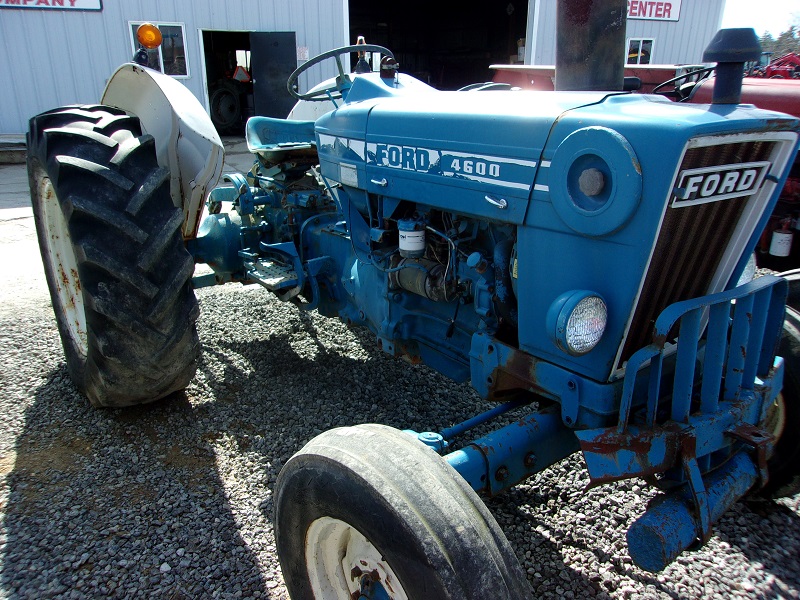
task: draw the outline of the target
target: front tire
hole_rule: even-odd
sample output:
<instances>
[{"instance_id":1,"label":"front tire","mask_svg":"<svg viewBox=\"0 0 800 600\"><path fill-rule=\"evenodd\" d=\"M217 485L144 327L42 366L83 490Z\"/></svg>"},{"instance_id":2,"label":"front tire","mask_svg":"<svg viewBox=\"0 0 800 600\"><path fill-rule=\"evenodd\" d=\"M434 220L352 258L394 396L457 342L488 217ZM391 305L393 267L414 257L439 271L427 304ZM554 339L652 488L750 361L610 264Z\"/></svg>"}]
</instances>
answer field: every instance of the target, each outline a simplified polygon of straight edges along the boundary
<instances>
[{"instance_id":1,"label":"front tire","mask_svg":"<svg viewBox=\"0 0 800 600\"><path fill-rule=\"evenodd\" d=\"M28 139L28 172L36 227L45 273L70 375L77 387L96 406L120 407L153 401L185 387L194 375L199 346L195 325L199 313L197 301L189 284L193 271L193 260L184 247L181 235L182 212L173 205L169 192L169 171L158 166L153 137L143 134L138 119L112 107L88 106L57 109L31 118Z\"/></svg>"},{"instance_id":2,"label":"front tire","mask_svg":"<svg viewBox=\"0 0 800 600\"><path fill-rule=\"evenodd\" d=\"M773 454L768 462L769 479L765 487L759 491L759 495L768 498L778 498L792 496L800 492L800 438L797 434L800 429L800 312L788 304L778 354L784 358L784 379L782 392L768 413L767 428L776 438Z\"/></svg>"},{"instance_id":3,"label":"front tire","mask_svg":"<svg viewBox=\"0 0 800 600\"><path fill-rule=\"evenodd\" d=\"M393 600L419 600L500 598L514 600L532 597L530 589L516 557L492 515L467 483L436 453L402 431L379 425L362 425L331 430L316 437L286 463L277 480L275 492L277 550L286 585L293 600L350 600L360 592L369 597L387 597Z\"/></svg>"}]
</instances>

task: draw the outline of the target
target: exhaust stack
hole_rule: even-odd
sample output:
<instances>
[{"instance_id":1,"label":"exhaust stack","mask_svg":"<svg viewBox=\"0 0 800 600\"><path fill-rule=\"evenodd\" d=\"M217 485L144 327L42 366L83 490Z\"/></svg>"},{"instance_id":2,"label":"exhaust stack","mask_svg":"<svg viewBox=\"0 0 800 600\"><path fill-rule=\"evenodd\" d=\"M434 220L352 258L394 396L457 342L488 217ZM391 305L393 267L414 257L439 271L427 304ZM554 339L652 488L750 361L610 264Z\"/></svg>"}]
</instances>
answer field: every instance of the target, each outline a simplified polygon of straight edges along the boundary
<instances>
[{"instance_id":1,"label":"exhaust stack","mask_svg":"<svg viewBox=\"0 0 800 600\"><path fill-rule=\"evenodd\" d=\"M741 93L745 62L759 59L761 55L761 46L755 31L751 28L734 28L719 30L703 53L703 62L717 62L716 75L713 91L712 104L738 104L741 99Z\"/></svg>"}]
</instances>

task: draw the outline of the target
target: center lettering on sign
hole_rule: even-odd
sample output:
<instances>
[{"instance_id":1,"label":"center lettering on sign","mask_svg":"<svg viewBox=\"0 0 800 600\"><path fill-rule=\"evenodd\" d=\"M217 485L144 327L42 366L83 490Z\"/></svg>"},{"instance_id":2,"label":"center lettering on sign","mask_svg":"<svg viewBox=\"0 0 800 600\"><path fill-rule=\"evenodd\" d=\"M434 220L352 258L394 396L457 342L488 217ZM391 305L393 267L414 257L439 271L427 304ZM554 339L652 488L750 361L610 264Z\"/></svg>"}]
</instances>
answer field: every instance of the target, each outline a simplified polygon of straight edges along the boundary
<instances>
[{"instance_id":1,"label":"center lettering on sign","mask_svg":"<svg viewBox=\"0 0 800 600\"><path fill-rule=\"evenodd\" d=\"M648 0L628 0L628 9L627 18L632 19L663 20L678 21L681 4L681 0L658 0L654 1Z\"/></svg>"}]
</instances>

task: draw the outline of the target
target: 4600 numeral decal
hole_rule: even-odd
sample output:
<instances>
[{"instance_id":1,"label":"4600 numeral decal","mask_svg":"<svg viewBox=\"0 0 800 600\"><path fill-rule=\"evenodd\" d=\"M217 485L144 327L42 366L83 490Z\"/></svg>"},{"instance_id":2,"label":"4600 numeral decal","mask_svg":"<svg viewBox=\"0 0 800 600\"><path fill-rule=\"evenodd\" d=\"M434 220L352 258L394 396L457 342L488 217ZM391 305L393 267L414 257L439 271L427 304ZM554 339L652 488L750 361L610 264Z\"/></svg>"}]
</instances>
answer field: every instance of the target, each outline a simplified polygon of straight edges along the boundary
<instances>
[{"instance_id":1,"label":"4600 numeral decal","mask_svg":"<svg viewBox=\"0 0 800 600\"><path fill-rule=\"evenodd\" d=\"M456 173L473 174L482 176L487 175L494 177L500 177L500 165L498 164L479 159L456 158L452 160L450 167L452 171Z\"/></svg>"}]
</instances>

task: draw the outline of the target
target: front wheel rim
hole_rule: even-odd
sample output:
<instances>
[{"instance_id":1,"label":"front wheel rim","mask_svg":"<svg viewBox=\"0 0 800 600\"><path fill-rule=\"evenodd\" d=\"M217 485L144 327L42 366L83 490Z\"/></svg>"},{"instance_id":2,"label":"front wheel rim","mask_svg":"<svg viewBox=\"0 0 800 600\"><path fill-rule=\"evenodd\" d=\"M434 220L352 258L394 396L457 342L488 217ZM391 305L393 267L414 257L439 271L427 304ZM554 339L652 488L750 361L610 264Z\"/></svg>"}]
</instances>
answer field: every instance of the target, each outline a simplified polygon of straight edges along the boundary
<instances>
[{"instance_id":1,"label":"front wheel rim","mask_svg":"<svg viewBox=\"0 0 800 600\"><path fill-rule=\"evenodd\" d=\"M88 353L88 339L85 309L77 262L68 228L52 182L49 177L43 177L39 185L39 196L42 204L47 248L46 254L60 306L56 309L63 311L63 319L71 339L79 354L85 358Z\"/></svg>"},{"instance_id":2,"label":"front wheel rim","mask_svg":"<svg viewBox=\"0 0 800 600\"><path fill-rule=\"evenodd\" d=\"M360 596L367 598L387 598L391 600L408 600L408 597L394 572L379 550L358 530L346 522L330 517L320 517L311 524L307 532L305 556L309 579L314 597L341 600L351 600L358 597L357 592L363 593L364 586L371 586L373 590L371 594Z\"/></svg>"},{"instance_id":3,"label":"front wheel rim","mask_svg":"<svg viewBox=\"0 0 800 600\"><path fill-rule=\"evenodd\" d=\"M783 435L786 425L786 402L783 393L779 393L775 400L768 410L764 427L774 437L775 441L779 440Z\"/></svg>"}]
</instances>

